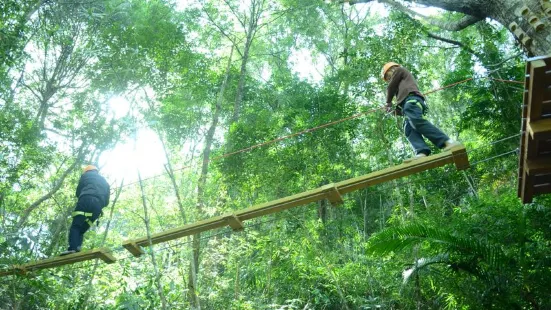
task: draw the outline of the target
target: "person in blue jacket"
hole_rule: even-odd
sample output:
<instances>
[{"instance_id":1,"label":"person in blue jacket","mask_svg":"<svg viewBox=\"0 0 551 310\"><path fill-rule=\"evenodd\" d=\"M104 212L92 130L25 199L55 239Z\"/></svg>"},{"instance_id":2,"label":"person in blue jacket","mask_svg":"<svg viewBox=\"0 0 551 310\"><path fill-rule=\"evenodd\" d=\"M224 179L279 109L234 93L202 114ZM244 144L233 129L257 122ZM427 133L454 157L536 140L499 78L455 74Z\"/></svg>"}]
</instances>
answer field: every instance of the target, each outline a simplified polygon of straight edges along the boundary
<instances>
[{"instance_id":1,"label":"person in blue jacket","mask_svg":"<svg viewBox=\"0 0 551 310\"><path fill-rule=\"evenodd\" d=\"M98 172L98 168L92 165L88 165L83 169L83 173L80 178L76 191L76 195L78 199L76 207L73 213L73 218L69 233L68 239L69 245L68 250L61 253L61 256L80 252L83 241L83 234L89 229L102 213L102 209L109 204L110 194L110 187L106 180Z\"/></svg>"}]
</instances>

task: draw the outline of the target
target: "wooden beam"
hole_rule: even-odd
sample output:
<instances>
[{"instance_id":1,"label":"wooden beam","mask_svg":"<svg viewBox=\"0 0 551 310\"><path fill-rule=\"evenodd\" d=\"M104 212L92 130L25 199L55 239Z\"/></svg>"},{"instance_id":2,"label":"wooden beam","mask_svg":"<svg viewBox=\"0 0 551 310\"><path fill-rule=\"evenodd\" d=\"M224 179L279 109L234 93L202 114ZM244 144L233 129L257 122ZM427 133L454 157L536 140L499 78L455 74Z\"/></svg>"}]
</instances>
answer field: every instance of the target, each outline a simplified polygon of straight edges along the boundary
<instances>
[{"instance_id":1,"label":"wooden beam","mask_svg":"<svg viewBox=\"0 0 551 310\"><path fill-rule=\"evenodd\" d=\"M234 214L229 214L224 217L229 226L231 227L233 231L241 231L244 229L244 225L243 224L238 217Z\"/></svg>"},{"instance_id":2,"label":"wooden beam","mask_svg":"<svg viewBox=\"0 0 551 310\"><path fill-rule=\"evenodd\" d=\"M545 173L551 173L551 157L550 157L545 158L527 159L524 164L524 169L527 175L531 176L533 175Z\"/></svg>"},{"instance_id":3,"label":"wooden beam","mask_svg":"<svg viewBox=\"0 0 551 310\"><path fill-rule=\"evenodd\" d=\"M373 185L382 183L402 177L445 165L454 162L454 157L451 151L447 151L410 162L391 167L365 175L336 183L337 188L341 194L345 194L354 191ZM459 146L453 150L458 153L466 151L464 146Z\"/></svg>"},{"instance_id":4,"label":"wooden beam","mask_svg":"<svg viewBox=\"0 0 551 310\"><path fill-rule=\"evenodd\" d=\"M545 185L551 183L551 172L546 172L548 173L544 173L536 175L535 174L534 181L535 186Z\"/></svg>"},{"instance_id":5,"label":"wooden beam","mask_svg":"<svg viewBox=\"0 0 551 310\"><path fill-rule=\"evenodd\" d=\"M547 194L551 193L551 174L541 174L543 175L538 175L534 177L534 195L538 195Z\"/></svg>"},{"instance_id":6,"label":"wooden beam","mask_svg":"<svg viewBox=\"0 0 551 310\"><path fill-rule=\"evenodd\" d=\"M525 154L524 150L525 148L524 144L526 139L525 137L527 134L524 129L521 131L520 142L520 148L518 164L518 174L517 193L517 197L521 197L522 193L522 188L524 173ZM522 125L520 125L524 128L526 120L524 119L522 121Z\"/></svg>"},{"instance_id":7,"label":"wooden beam","mask_svg":"<svg viewBox=\"0 0 551 310\"><path fill-rule=\"evenodd\" d=\"M332 205L336 206L340 205L344 203L343 199L338 189L334 183L326 185L322 188L326 188L327 198Z\"/></svg>"},{"instance_id":8,"label":"wooden beam","mask_svg":"<svg viewBox=\"0 0 551 310\"><path fill-rule=\"evenodd\" d=\"M539 143L537 152L537 156L539 157L543 156L547 156L551 155L551 139L547 140L540 140Z\"/></svg>"},{"instance_id":9,"label":"wooden beam","mask_svg":"<svg viewBox=\"0 0 551 310\"><path fill-rule=\"evenodd\" d=\"M524 135L525 141L523 144L524 146L524 155L523 155L525 160L530 159L532 159L537 157L538 146L539 144L539 140L532 140L528 132Z\"/></svg>"},{"instance_id":10,"label":"wooden beam","mask_svg":"<svg viewBox=\"0 0 551 310\"><path fill-rule=\"evenodd\" d=\"M547 194L551 193L551 183L546 183L548 184L536 185L534 187L534 195L538 195Z\"/></svg>"},{"instance_id":11,"label":"wooden beam","mask_svg":"<svg viewBox=\"0 0 551 310\"><path fill-rule=\"evenodd\" d=\"M526 75L522 122L521 129L521 135L518 176L518 195L522 200L523 204L532 202L533 196L545 193L548 187L547 183L543 184L539 184L542 178L541 173L550 173L551 165L551 140L551 120L548 115L551 115L551 86L549 85L551 80L551 55L539 56L528 60L526 66Z\"/></svg>"},{"instance_id":12,"label":"wooden beam","mask_svg":"<svg viewBox=\"0 0 551 310\"><path fill-rule=\"evenodd\" d=\"M59 256L24 264L21 265L17 265L6 271L0 272L0 275L15 274L24 274L31 271L56 267L99 258L106 263L113 263L117 260L111 253L109 249L105 248L101 248L99 249L94 249L89 251L79 252L64 256Z\"/></svg>"},{"instance_id":13,"label":"wooden beam","mask_svg":"<svg viewBox=\"0 0 551 310\"><path fill-rule=\"evenodd\" d=\"M531 61L530 68L530 75L528 103L528 125L532 122L540 119L542 114L542 105L543 97L545 90L545 78L546 64L544 60L540 59Z\"/></svg>"},{"instance_id":14,"label":"wooden beam","mask_svg":"<svg viewBox=\"0 0 551 310\"><path fill-rule=\"evenodd\" d=\"M467 155L465 147L461 145L453 148L450 151L452 154L454 162L456 166L457 170L465 170L469 168L470 164L468 160L468 155Z\"/></svg>"},{"instance_id":15,"label":"wooden beam","mask_svg":"<svg viewBox=\"0 0 551 310\"><path fill-rule=\"evenodd\" d=\"M123 242L123 247L133 254L136 257L138 257L144 254L146 254L145 253L141 247L134 242L125 242L124 244Z\"/></svg>"},{"instance_id":16,"label":"wooden beam","mask_svg":"<svg viewBox=\"0 0 551 310\"><path fill-rule=\"evenodd\" d=\"M326 198L333 203L343 203L341 195L376 184L382 183L391 180L455 162L463 169L469 166L465 147L461 145L449 151L417 160L412 162L391 167L362 176L332 184L325 185L316 189L260 204L244 209L236 211L230 216L226 215L214 217L151 235L151 244L155 244L230 225L232 229L241 227L243 221L278 212L294 207L318 201ZM143 254L140 248L150 245L147 237L124 241L123 246L137 257Z\"/></svg>"},{"instance_id":17,"label":"wooden beam","mask_svg":"<svg viewBox=\"0 0 551 310\"><path fill-rule=\"evenodd\" d=\"M551 99L547 100L544 100L542 103L542 117L550 117L551 115ZM549 92L550 94L551 92L551 91ZM551 96L551 95L549 96L550 98Z\"/></svg>"},{"instance_id":18,"label":"wooden beam","mask_svg":"<svg viewBox=\"0 0 551 310\"><path fill-rule=\"evenodd\" d=\"M528 176L525 172L522 179L521 190L521 199L523 203L531 203L533 199L534 192L533 181L533 176Z\"/></svg>"},{"instance_id":19,"label":"wooden beam","mask_svg":"<svg viewBox=\"0 0 551 310\"><path fill-rule=\"evenodd\" d=\"M528 125L528 130L532 139L537 140L547 139L551 139L551 118L546 118L548 119L541 119L537 121L531 121Z\"/></svg>"}]
</instances>

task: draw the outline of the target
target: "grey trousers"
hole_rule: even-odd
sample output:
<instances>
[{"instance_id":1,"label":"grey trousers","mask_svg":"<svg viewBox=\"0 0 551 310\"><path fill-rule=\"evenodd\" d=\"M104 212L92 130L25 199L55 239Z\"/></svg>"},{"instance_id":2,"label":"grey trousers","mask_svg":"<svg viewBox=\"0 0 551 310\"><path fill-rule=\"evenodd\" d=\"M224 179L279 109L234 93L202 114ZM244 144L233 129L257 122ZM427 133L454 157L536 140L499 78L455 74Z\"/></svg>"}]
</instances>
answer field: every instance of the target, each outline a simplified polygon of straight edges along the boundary
<instances>
[{"instance_id":1,"label":"grey trousers","mask_svg":"<svg viewBox=\"0 0 551 310\"><path fill-rule=\"evenodd\" d=\"M404 101L402 111L406 118L404 122L404 132L408 140L415 151L416 154L424 153L428 156L431 152L423 137L424 137L431 141L436 147L441 148L445 147L445 142L450 138L430 122L422 117L426 108L427 108L422 97L412 95L407 97Z\"/></svg>"}]
</instances>

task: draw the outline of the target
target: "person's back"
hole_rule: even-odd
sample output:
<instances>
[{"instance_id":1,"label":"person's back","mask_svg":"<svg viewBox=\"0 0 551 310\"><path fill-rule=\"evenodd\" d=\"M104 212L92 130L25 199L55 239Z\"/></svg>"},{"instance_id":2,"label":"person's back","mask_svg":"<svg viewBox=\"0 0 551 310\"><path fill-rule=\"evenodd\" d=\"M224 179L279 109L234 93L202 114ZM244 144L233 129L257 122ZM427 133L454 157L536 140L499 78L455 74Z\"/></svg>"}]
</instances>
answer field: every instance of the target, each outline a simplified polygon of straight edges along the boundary
<instances>
[{"instance_id":1,"label":"person's back","mask_svg":"<svg viewBox=\"0 0 551 310\"><path fill-rule=\"evenodd\" d=\"M403 67L397 67L394 72L387 88L387 106L392 104L392 100L395 95L396 97L396 101L398 105L403 105L404 101L409 94L414 94L424 98L418 88L417 82L412 74L408 70Z\"/></svg>"},{"instance_id":2,"label":"person's back","mask_svg":"<svg viewBox=\"0 0 551 310\"><path fill-rule=\"evenodd\" d=\"M90 171L81 175L77 188L76 193L76 197L80 199L82 197L87 195L95 197L99 199L103 208L109 203L110 189L109 185L105 179L96 171Z\"/></svg>"},{"instance_id":3,"label":"person's back","mask_svg":"<svg viewBox=\"0 0 551 310\"><path fill-rule=\"evenodd\" d=\"M85 167L81 176L76 190L76 194L78 201L75 209L73 213L73 219L69 233L69 246L68 250L61 253L61 255L66 255L78 252L81 250L84 234L100 216L103 208L109 204L110 192L110 187L106 180L98 173L97 167L90 165Z\"/></svg>"}]
</instances>

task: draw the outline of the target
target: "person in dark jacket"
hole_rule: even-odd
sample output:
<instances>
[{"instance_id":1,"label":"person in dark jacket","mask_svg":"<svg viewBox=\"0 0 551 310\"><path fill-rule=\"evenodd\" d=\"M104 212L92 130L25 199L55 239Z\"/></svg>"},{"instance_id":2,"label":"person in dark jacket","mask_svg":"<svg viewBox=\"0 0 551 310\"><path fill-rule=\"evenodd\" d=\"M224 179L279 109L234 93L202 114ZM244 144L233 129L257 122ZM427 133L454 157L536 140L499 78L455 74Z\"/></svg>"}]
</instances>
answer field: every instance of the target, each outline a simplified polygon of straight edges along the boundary
<instances>
[{"instance_id":1,"label":"person in dark jacket","mask_svg":"<svg viewBox=\"0 0 551 310\"><path fill-rule=\"evenodd\" d=\"M76 190L76 194L78 201L75 209L73 213L73 218L69 233L69 246L68 250L61 253L61 255L65 255L80 252L83 241L83 235L99 217L103 208L109 204L110 194L110 187L106 180L98 173L98 168L92 165L88 165L83 169L83 173L80 179Z\"/></svg>"},{"instance_id":2,"label":"person in dark jacket","mask_svg":"<svg viewBox=\"0 0 551 310\"><path fill-rule=\"evenodd\" d=\"M423 137L431 141L435 146L446 151L461 144L452 140L443 132L422 116L426 113L427 108L424 97L419 90L415 79L411 73L406 69L398 64L393 62L389 62L383 66L381 73L382 78L388 83L386 101L386 107L389 112L393 111L397 115L402 115L406 117L404 124L404 132L415 152L415 156L404 161L407 163L430 155L431 151ZM392 101L396 96L396 107L393 107Z\"/></svg>"}]
</instances>

